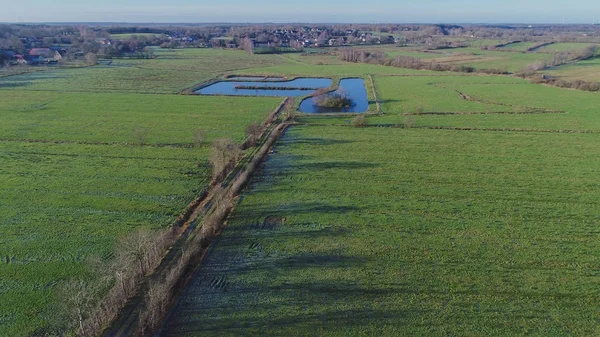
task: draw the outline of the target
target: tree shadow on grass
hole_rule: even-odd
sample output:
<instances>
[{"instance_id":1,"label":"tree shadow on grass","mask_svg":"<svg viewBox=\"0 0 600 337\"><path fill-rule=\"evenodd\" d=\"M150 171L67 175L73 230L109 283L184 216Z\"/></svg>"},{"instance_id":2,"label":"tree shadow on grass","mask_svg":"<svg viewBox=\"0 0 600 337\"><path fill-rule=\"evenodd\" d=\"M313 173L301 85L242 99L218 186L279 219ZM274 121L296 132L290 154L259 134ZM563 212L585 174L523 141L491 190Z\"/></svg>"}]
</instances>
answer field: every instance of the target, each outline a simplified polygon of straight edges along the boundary
<instances>
[{"instance_id":1,"label":"tree shadow on grass","mask_svg":"<svg viewBox=\"0 0 600 337\"><path fill-rule=\"evenodd\" d=\"M381 166L381 164L361 162L355 161L332 161L328 162L315 162L296 165L294 166L299 170L316 170L318 171L330 169L357 170L360 169L372 168L376 168Z\"/></svg>"},{"instance_id":2,"label":"tree shadow on grass","mask_svg":"<svg viewBox=\"0 0 600 337\"><path fill-rule=\"evenodd\" d=\"M383 99L385 100L380 100L379 103L382 104L396 103L400 103L404 101L403 100L397 99Z\"/></svg>"},{"instance_id":3,"label":"tree shadow on grass","mask_svg":"<svg viewBox=\"0 0 600 337\"><path fill-rule=\"evenodd\" d=\"M165 336L194 333L220 334L224 333L247 334L253 329L279 331L292 330L303 331L321 327L334 331L341 327L371 325L376 322L396 320L405 315L402 311L374 309L370 304L379 297L406 291L408 285L400 283L374 288L351 281L339 281L325 276L337 269L363 269L369 261L365 258L338 254L335 250L328 252L276 257L246 257L251 246L227 247L219 245L210 255L164 326L160 335ZM325 271L319 279L291 281L290 274L302 274L304 270L314 272L317 268Z\"/></svg>"},{"instance_id":4,"label":"tree shadow on grass","mask_svg":"<svg viewBox=\"0 0 600 337\"><path fill-rule=\"evenodd\" d=\"M20 88L21 88L32 85L31 84L31 82L11 81L0 81L0 89Z\"/></svg>"},{"instance_id":5,"label":"tree shadow on grass","mask_svg":"<svg viewBox=\"0 0 600 337\"><path fill-rule=\"evenodd\" d=\"M357 141L349 140L334 139L326 138L304 138L288 137L281 140L278 146L283 145L297 144L314 145L328 145L349 144L354 143Z\"/></svg>"}]
</instances>

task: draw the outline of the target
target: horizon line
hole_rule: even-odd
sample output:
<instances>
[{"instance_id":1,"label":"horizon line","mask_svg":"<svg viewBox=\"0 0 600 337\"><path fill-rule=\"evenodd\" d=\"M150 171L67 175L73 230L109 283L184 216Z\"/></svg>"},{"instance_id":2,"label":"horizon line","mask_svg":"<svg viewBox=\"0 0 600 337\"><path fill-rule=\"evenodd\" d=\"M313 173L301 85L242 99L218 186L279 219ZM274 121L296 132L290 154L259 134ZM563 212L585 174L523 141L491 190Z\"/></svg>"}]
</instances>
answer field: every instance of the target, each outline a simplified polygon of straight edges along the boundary
<instances>
[{"instance_id":1,"label":"horizon line","mask_svg":"<svg viewBox=\"0 0 600 337\"><path fill-rule=\"evenodd\" d=\"M0 24L74 24L136 24L141 25L145 24L188 25L214 24L229 25L283 25L287 24L294 25L306 24L315 25L350 25L354 24L363 25L562 25L592 26L600 24L600 23L583 23L541 22L534 23L524 22L376 22L316 22L307 21L289 22L263 22L259 21L245 22L221 21L194 22L180 21L182 22L162 21L0 21Z\"/></svg>"}]
</instances>

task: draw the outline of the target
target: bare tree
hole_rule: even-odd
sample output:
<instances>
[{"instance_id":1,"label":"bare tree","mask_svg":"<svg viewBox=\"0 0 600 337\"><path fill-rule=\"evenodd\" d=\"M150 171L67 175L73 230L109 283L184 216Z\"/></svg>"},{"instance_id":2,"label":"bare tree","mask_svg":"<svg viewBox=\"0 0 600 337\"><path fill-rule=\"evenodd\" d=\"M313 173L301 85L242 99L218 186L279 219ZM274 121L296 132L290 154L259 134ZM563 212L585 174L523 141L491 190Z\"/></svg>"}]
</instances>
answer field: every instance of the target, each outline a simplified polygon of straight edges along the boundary
<instances>
[{"instance_id":1,"label":"bare tree","mask_svg":"<svg viewBox=\"0 0 600 337\"><path fill-rule=\"evenodd\" d=\"M554 53L551 60L551 66L555 66L563 64L567 62L569 57L569 54L566 52L557 52L559 53Z\"/></svg>"},{"instance_id":2,"label":"bare tree","mask_svg":"<svg viewBox=\"0 0 600 337\"><path fill-rule=\"evenodd\" d=\"M205 131L201 129L197 129L194 134L193 139L193 141L194 145L198 147L202 145L205 140Z\"/></svg>"},{"instance_id":3,"label":"bare tree","mask_svg":"<svg viewBox=\"0 0 600 337\"><path fill-rule=\"evenodd\" d=\"M590 45L579 51L576 55L576 59L584 60L596 56L597 51L599 46L595 45Z\"/></svg>"},{"instance_id":4,"label":"bare tree","mask_svg":"<svg viewBox=\"0 0 600 337\"><path fill-rule=\"evenodd\" d=\"M247 36L241 40L240 43L240 48L246 51L248 54L253 55L254 53L254 44L252 40Z\"/></svg>"},{"instance_id":5,"label":"bare tree","mask_svg":"<svg viewBox=\"0 0 600 337\"><path fill-rule=\"evenodd\" d=\"M547 66L547 62L544 60L539 60L527 66L527 70L533 71L537 71L545 69Z\"/></svg>"},{"instance_id":6,"label":"bare tree","mask_svg":"<svg viewBox=\"0 0 600 337\"><path fill-rule=\"evenodd\" d=\"M241 151L240 147L229 139L217 139L213 144L211 150L210 161L213 168L213 179L217 179L226 175L229 170L233 168L235 164L241 155Z\"/></svg>"},{"instance_id":7,"label":"bare tree","mask_svg":"<svg viewBox=\"0 0 600 337\"><path fill-rule=\"evenodd\" d=\"M248 142L248 146L254 147L259 139L263 131L263 127L256 123L253 123L248 126L246 131Z\"/></svg>"},{"instance_id":8,"label":"bare tree","mask_svg":"<svg viewBox=\"0 0 600 337\"><path fill-rule=\"evenodd\" d=\"M367 126L367 122L364 114L363 114L353 118L351 121L351 125L358 128Z\"/></svg>"},{"instance_id":9,"label":"bare tree","mask_svg":"<svg viewBox=\"0 0 600 337\"><path fill-rule=\"evenodd\" d=\"M86 64L90 66L98 65L97 64L97 58L96 54L92 53L87 53L85 56Z\"/></svg>"},{"instance_id":10,"label":"bare tree","mask_svg":"<svg viewBox=\"0 0 600 337\"><path fill-rule=\"evenodd\" d=\"M153 243L153 233L148 230L139 230L125 237L120 240L117 249L121 261L129 261L137 266L142 274L147 273L149 252ZM117 273L126 273L122 270Z\"/></svg>"},{"instance_id":11,"label":"bare tree","mask_svg":"<svg viewBox=\"0 0 600 337\"><path fill-rule=\"evenodd\" d=\"M74 280L65 283L59 288L58 295L61 302L59 311L61 312L55 313L59 316L63 316L61 319L67 320L69 322L77 322L77 328L80 336L87 336L87 332L84 325L85 320L93 309L95 295L92 286L82 280ZM73 327L66 327L67 330Z\"/></svg>"}]
</instances>

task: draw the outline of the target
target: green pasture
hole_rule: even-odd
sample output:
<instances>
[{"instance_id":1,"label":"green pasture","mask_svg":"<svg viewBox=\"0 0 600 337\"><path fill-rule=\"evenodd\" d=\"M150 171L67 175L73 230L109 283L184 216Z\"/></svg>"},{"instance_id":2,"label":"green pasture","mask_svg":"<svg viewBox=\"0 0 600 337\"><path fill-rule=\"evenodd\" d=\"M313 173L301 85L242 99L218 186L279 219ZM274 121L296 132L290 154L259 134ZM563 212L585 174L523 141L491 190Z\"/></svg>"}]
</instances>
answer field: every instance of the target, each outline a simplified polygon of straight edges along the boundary
<instances>
[{"instance_id":1,"label":"green pasture","mask_svg":"<svg viewBox=\"0 0 600 337\"><path fill-rule=\"evenodd\" d=\"M591 43L556 43L549 45L536 50L536 52L547 52L551 53L558 52L577 52L581 50L595 44Z\"/></svg>"},{"instance_id":2,"label":"green pasture","mask_svg":"<svg viewBox=\"0 0 600 337\"><path fill-rule=\"evenodd\" d=\"M238 142L243 141L246 126L254 122L261 122L283 100L278 98L219 97L185 95L152 95L130 94L37 92L25 91L5 91L0 99L0 110L4 123L0 124L0 139L115 143L134 143L138 142L137 131L143 129L144 143L187 146L191 145L194 133L198 128L205 131L207 144L216 138L229 137Z\"/></svg>"},{"instance_id":3,"label":"green pasture","mask_svg":"<svg viewBox=\"0 0 600 337\"><path fill-rule=\"evenodd\" d=\"M21 86L22 76L3 77L5 87L0 92L0 160L0 292L0 336L28 336L47 326L53 315L51 309L56 303L55 293L58 285L65 280L91 277L86 261L91 255L109 259L119 238L140 228L165 229L207 185L210 175L208 157L211 142L218 138L230 138L239 143L245 139L245 128L251 123L260 123L282 100L278 98L216 97L130 93L122 87L119 92L78 92L73 88L92 82L76 71L59 69L27 75L37 77L31 87ZM183 84L172 73L168 82L152 84L165 93ZM111 68L94 67L83 70L97 74L100 87L110 76L103 73ZM198 129L204 130L204 143L194 146L193 137ZM54 78L63 71L68 74L68 78ZM191 65L202 60L187 59Z\"/></svg>"},{"instance_id":4,"label":"green pasture","mask_svg":"<svg viewBox=\"0 0 600 337\"><path fill-rule=\"evenodd\" d=\"M366 117L371 128L350 128L351 117L304 116L285 135L241 199L226 229L165 327L164 336L195 335L482 335L590 336L599 334L598 248L596 231L600 202L597 196L600 120L598 94L538 85L516 77L428 71L342 62L334 55L250 55L241 51L209 49L156 49L154 60L114 60L109 64L83 68L36 68L34 73L0 73L0 313L0 336L27 336L48 325L57 285L72 278L92 278L85 261L90 255L109 259L117 239L139 228L165 228L207 184L210 171L208 157L212 140L226 137L242 143L247 125L264 119L283 100L279 98L197 96L176 94L209 79L230 75L365 77L371 106L375 106L368 75L372 75L383 115ZM407 55L441 63L518 71L538 60L552 58L550 53L484 51L474 45L432 54L388 45L377 49L391 55ZM593 59L544 71L552 76L593 80L597 62ZM192 139L197 129L204 130L204 143L195 147Z\"/></svg>"},{"instance_id":5,"label":"green pasture","mask_svg":"<svg viewBox=\"0 0 600 337\"><path fill-rule=\"evenodd\" d=\"M510 77L488 76L420 77L375 76L375 84L379 99L382 103L383 116L370 119L373 124L402 124L405 118L404 114L413 114L419 111L424 114L410 117L415 126L497 129L501 128L516 129L582 132L600 132L600 115L597 110L600 98L596 93L569 90L532 84L526 81ZM459 93L466 95L471 99L466 101ZM442 113L450 115L438 115Z\"/></svg>"},{"instance_id":6,"label":"green pasture","mask_svg":"<svg viewBox=\"0 0 600 337\"><path fill-rule=\"evenodd\" d=\"M565 80L575 81L573 80L582 80L592 82L600 82L600 58L597 57L592 59L581 61L574 63L561 66L555 67L541 71L542 73Z\"/></svg>"},{"instance_id":7,"label":"green pasture","mask_svg":"<svg viewBox=\"0 0 600 337\"><path fill-rule=\"evenodd\" d=\"M490 335L591 336L600 333L598 324L600 275L596 270L600 259L596 235L600 205L596 175L600 154L600 143L597 135L376 128L357 129L346 126L300 126L288 131L242 198L232 218L166 324L161 336L313 335L338 336L380 335L385 336L473 336Z\"/></svg>"},{"instance_id":8,"label":"green pasture","mask_svg":"<svg viewBox=\"0 0 600 337\"><path fill-rule=\"evenodd\" d=\"M172 51L157 51L157 58L149 60L113 60L110 65L71 69L59 68L53 69L49 68L47 71L8 77L0 77L0 89L43 91L143 93L151 94L164 93L175 93L198 84L215 77L225 72L232 72L248 68L289 63L285 59L277 55L259 55L251 56L241 51L210 49L184 49Z\"/></svg>"},{"instance_id":9,"label":"green pasture","mask_svg":"<svg viewBox=\"0 0 600 337\"><path fill-rule=\"evenodd\" d=\"M209 169L206 162L209 148L160 148L113 145L49 144L12 141L0 141L0 148L2 184L0 188L0 336L30 336L36 329L45 327L52 318L51 306L56 303L55 293L58 283L73 278L90 278L86 259L91 256L109 258L113 247L119 238L139 228L164 228L172 223L176 217L207 183L209 178Z\"/></svg>"}]
</instances>

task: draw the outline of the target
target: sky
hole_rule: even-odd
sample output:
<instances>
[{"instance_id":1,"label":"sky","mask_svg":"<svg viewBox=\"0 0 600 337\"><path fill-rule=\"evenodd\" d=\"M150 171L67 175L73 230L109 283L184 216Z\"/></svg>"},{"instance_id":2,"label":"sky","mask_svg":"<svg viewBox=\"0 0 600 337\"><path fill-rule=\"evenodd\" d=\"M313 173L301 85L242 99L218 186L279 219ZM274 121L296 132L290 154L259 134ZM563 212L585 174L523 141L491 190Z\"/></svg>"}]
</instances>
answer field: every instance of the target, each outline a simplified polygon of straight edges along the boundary
<instances>
[{"instance_id":1,"label":"sky","mask_svg":"<svg viewBox=\"0 0 600 337\"><path fill-rule=\"evenodd\" d=\"M541 23L591 23L600 21L600 0L594 0L393 0L302 0L298 1L282 0L91 0L0 0L0 22L81 22L188 23L223 22L240 23L283 22L329 23L526 23L530 24Z\"/></svg>"}]
</instances>

